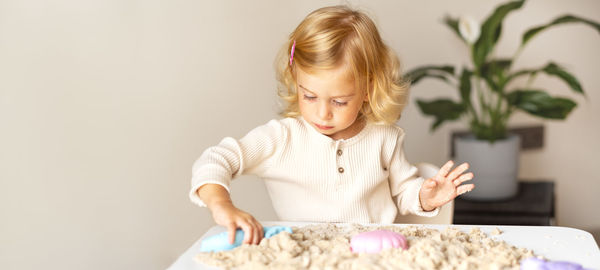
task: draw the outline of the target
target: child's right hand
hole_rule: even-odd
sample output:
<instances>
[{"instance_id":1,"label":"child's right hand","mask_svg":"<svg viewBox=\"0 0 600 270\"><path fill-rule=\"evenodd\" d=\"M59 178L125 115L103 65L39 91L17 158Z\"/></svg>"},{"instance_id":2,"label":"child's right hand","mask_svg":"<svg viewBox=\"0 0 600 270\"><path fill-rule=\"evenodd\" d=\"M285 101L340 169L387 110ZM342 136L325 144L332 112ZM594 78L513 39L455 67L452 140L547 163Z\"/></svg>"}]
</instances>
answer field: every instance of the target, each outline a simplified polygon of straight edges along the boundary
<instances>
[{"instance_id":1,"label":"child's right hand","mask_svg":"<svg viewBox=\"0 0 600 270\"><path fill-rule=\"evenodd\" d=\"M222 201L224 202L213 203L210 208L214 220L217 224L227 227L229 242L232 245L235 241L236 228L241 228L244 232L244 237L243 244L259 244L264 234L263 227L252 215L237 208L229 201Z\"/></svg>"}]
</instances>

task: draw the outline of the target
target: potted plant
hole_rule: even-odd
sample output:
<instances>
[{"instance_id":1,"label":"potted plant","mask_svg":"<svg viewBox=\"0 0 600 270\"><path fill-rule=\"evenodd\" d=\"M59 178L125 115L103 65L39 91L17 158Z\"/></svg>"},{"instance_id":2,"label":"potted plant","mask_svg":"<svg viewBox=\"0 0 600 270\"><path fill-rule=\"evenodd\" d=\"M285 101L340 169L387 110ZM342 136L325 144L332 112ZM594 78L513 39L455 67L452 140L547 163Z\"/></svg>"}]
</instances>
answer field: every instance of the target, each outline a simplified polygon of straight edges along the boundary
<instances>
[{"instance_id":1,"label":"potted plant","mask_svg":"<svg viewBox=\"0 0 600 270\"><path fill-rule=\"evenodd\" d=\"M531 28L523 34L520 46L512 58L495 57L492 52L501 35L503 19L511 12L519 9L524 5L524 1L511 1L497 6L493 13L480 25L472 19L446 16L444 23L466 44L470 51L471 67L462 67L460 71L449 65L428 65L415 68L407 72L404 76L414 85L426 78L440 79L456 87L460 94L460 101L444 98L428 101L416 100L422 114L435 118L430 131L436 130L443 123L460 119L467 119L470 135L458 138L455 145L457 162L469 162L477 177L477 187L471 192L463 195L469 199L493 200L511 197L517 193L518 152L520 144L518 136L509 134L507 127L508 121L513 112L520 110L539 117L551 119L565 119L577 104L569 98L551 96L543 89L532 87L531 84L537 73L543 73L561 79L577 94L584 94L583 88L577 79L561 66L551 61L542 67L527 69L513 70L512 65L526 44L539 33L552 27L568 23L580 23L591 26L600 32L600 23L572 15L560 16L546 24ZM526 76L530 77L526 85L514 85L514 79Z\"/></svg>"}]
</instances>

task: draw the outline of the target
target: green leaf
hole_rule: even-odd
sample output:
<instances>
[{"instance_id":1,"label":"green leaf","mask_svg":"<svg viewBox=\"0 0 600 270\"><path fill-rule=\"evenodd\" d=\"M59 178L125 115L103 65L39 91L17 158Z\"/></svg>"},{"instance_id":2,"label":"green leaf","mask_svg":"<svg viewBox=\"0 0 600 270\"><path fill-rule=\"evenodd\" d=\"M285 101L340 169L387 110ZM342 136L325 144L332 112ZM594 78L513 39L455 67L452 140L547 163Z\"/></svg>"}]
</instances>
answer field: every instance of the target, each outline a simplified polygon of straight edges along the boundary
<instances>
[{"instance_id":1,"label":"green leaf","mask_svg":"<svg viewBox=\"0 0 600 270\"><path fill-rule=\"evenodd\" d=\"M542 90L517 90L508 94L506 97L509 104L529 113L536 116L552 119L565 119L576 105L576 103L570 99L564 98L552 97Z\"/></svg>"},{"instance_id":2,"label":"green leaf","mask_svg":"<svg viewBox=\"0 0 600 270\"><path fill-rule=\"evenodd\" d=\"M507 83L512 80L518 77L526 75L534 75L542 69L524 69L515 72L511 74L506 78L505 83Z\"/></svg>"},{"instance_id":3,"label":"green leaf","mask_svg":"<svg viewBox=\"0 0 600 270\"><path fill-rule=\"evenodd\" d=\"M477 139L482 140L486 140L492 143L498 140L503 139L507 137L507 132L505 123L501 123L500 125L492 125L481 123L472 122L470 125L471 132L475 135Z\"/></svg>"},{"instance_id":4,"label":"green leaf","mask_svg":"<svg viewBox=\"0 0 600 270\"><path fill-rule=\"evenodd\" d=\"M428 77L440 79L446 82L449 82L448 77L454 77L454 67L447 65L445 66L425 66L416 68L407 72L404 76L412 85L416 85L421 79Z\"/></svg>"},{"instance_id":5,"label":"green leaf","mask_svg":"<svg viewBox=\"0 0 600 270\"><path fill-rule=\"evenodd\" d=\"M570 88L576 92L583 94L583 90L581 85L577 79L571 74L559 66L554 63L551 62L546 66L542 69L545 73L552 76L556 76L558 77L567 83L570 87Z\"/></svg>"},{"instance_id":6,"label":"green leaf","mask_svg":"<svg viewBox=\"0 0 600 270\"><path fill-rule=\"evenodd\" d=\"M433 116L435 120L431 127L431 131L434 131L436 129L445 121L458 119L462 113L466 112L466 107L464 104L455 102L447 99L437 99L439 100L429 101L417 100L418 105L423 114Z\"/></svg>"},{"instance_id":7,"label":"green leaf","mask_svg":"<svg viewBox=\"0 0 600 270\"><path fill-rule=\"evenodd\" d=\"M570 73L563 68L552 62L550 62L545 66L541 68L535 69L527 69L518 71L508 76L505 83L507 83L511 80L524 75L534 75L539 72L543 72L550 76L555 76L567 83L572 90L580 94L584 94L582 87L578 80Z\"/></svg>"},{"instance_id":8,"label":"green leaf","mask_svg":"<svg viewBox=\"0 0 600 270\"><path fill-rule=\"evenodd\" d=\"M485 61L487 56L492 50L500 35L502 20L512 11L521 8L525 0L521 0L519 1L514 1L498 6L494 12L486 19L481 28L481 35L474 45L473 52L473 60L476 67L480 67Z\"/></svg>"},{"instance_id":9,"label":"green leaf","mask_svg":"<svg viewBox=\"0 0 600 270\"><path fill-rule=\"evenodd\" d=\"M590 20L575 16L571 15L564 15L557 18L550 22L550 23L532 28L525 32L522 38L521 48L529 41L529 40L542 31L552 26L567 23L583 23L593 27L600 33L600 24L596 22Z\"/></svg>"},{"instance_id":10,"label":"green leaf","mask_svg":"<svg viewBox=\"0 0 600 270\"><path fill-rule=\"evenodd\" d=\"M494 44L496 44L499 39L501 35L502 29L502 24L501 24L497 27L494 37Z\"/></svg>"},{"instance_id":11,"label":"green leaf","mask_svg":"<svg viewBox=\"0 0 600 270\"><path fill-rule=\"evenodd\" d=\"M464 104L471 104L471 77L473 73L469 70L467 69L463 69L460 81L460 91L462 99Z\"/></svg>"},{"instance_id":12,"label":"green leaf","mask_svg":"<svg viewBox=\"0 0 600 270\"><path fill-rule=\"evenodd\" d=\"M505 83L505 74L508 69L512 64L512 60L507 58L502 58L500 59L494 59L486 62L481 66L480 70L481 76L486 82L491 89L496 92L502 92L502 87Z\"/></svg>"},{"instance_id":13,"label":"green leaf","mask_svg":"<svg viewBox=\"0 0 600 270\"><path fill-rule=\"evenodd\" d=\"M446 82L449 82L448 78L446 76L435 74L425 73L421 73L414 76L415 77L410 77L411 83L411 85L415 85L422 79L427 77L430 78L436 78Z\"/></svg>"},{"instance_id":14,"label":"green leaf","mask_svg":"<svg viewBox=\"0 0 600 270\"><path fill-rule=\"evenodd\" d=\"M494 59L487 62L482 66L482 70L505 70L510 67L512 63L512 59L508 58L501 58L497 59Z\"/></svg>"},{"instance_id":15,"label":"green leaf","mask_svg":"<svg viewBox=\"0 0 600 270\"><path fill-rule=\"evenodd\" d=\"M462 41L466 42L466 41L462 36L460 33L458 25L458 20L457 18L453 18L448 15L446 15L444 19L444 23L453 30L453 31Z\"/></svg>"}]
</instances>

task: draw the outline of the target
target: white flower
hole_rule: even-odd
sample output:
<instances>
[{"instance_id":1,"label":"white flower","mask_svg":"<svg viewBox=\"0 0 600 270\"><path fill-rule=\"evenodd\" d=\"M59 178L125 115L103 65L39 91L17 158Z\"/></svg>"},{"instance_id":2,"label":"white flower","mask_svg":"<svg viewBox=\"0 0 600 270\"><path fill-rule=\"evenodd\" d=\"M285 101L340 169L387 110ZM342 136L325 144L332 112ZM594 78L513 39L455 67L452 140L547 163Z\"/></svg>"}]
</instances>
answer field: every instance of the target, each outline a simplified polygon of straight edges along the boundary
<instances>
[{"instance_id":1,"label":"white flower","mask_svg":"<svg viewBox=\"0 0 600 270\"><path fill-rule=\"evenodd\" d=\"M459 18L458 26L460 34L467 42L467 43L472 44L479 38L480 34L480 26L478 22L471 17L467 16L463 16Z\"/></svg>"}]
</instances>

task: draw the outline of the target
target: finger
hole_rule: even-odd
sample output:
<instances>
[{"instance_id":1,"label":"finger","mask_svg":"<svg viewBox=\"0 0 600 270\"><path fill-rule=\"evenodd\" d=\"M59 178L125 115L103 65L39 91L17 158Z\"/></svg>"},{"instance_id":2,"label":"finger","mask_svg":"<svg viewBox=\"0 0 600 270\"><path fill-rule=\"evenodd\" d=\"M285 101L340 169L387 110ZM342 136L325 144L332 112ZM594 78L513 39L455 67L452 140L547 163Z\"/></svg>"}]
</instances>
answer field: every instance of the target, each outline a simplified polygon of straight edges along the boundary
<instances>
[{"instance_id":1,"label":"finger","mask_svg":"<svg viewBox=\"0 0 600 270\"><path fill-rule=\"evenodd\" d=\"M466 185L462 185L457 188L457 195L461 195L474 189L474 184L464 184Z\"/></svg>"},{"instance_id":2,"label":"finger","mask_svg":"<svg viewBox=\"0 0 600 270\"><path fill-rule=\"evenodd\" d=\"M258 244L259 236L259 231L257 226L256 223L250 220L251 227L253 228L253 235L252 239L251 244L256 245L254 244Z\"/></svg>"},{"instance_id":3,"label":"finger","mask_svg":"<svg viewBox=\"0 0 600 270\"><path fill-rule=\"evenodd\" d=\"M256 222L257 226L258 230L257 229L258 233L258 238L256 243L259 244L261 241L264 235L264 231L262 226L257 220Z\"/></svg>"},{"instance_id":4,"label":"finger","mask_svg":"<svg viewBox=\"0 0 600 270\"><path fill-rule=\"evenodd\" d=\"M466 181L472 180L473 178L473 173L471 172L469 173L463 174L453 181L453 183L455 186L459 186L461 184Z\"/></svg>"},{"instance_id":5,"label":"finger","mask_svg":"<svg viewBox=\"0 0 600 270\"><path fill-rule=\"evenodd\" d=\"M249 244L253 244L254 240L256 237L256 229L253 224L249 223L250 233L250 237L247 243Z\"/></svg>"},{"instance_id":6,"label":"finger","mask_svg":"<svg viewBox=\"0 0 600 270\"><path fill-rule=\"evenodd\" d=\"M454 164L455 163L451 160L450 160L442 166L436 175L435 178L439 179L443 179L448 173Z\"/></svg>"},{"instance_id":7,"label":"finger","mask_svg":"<svg viewBox=\"0 0 600 270\"><path fill-rule=\"evenodd\" d=\"M234 244L235 240L236 232L236 228L237 230L235 223L231 223L227 226L229 242L230 244Z\"/></svg>"},{"instance_id":8,"label":"finger","mask_svg":"<svg viewBox=\"0 0 600 270\"><path fill-rule=\"evenodd\" d=\"M469 168L469 164L465 162L455 168L452 172L448 174L447 178L450 180L454 180L455 179Z\"/></svg>"},{"instance_id":9,"label":"finger","mask_svg":"<svg viewBox=\"0 0 600 270\"><path fill-rule=\"evenodd\" d=\"M250 244L253 237L253 231L252 227L248 224L247 223L243 223L241 226L244 232L244 238L243 243L246 244Z\"/></svg>"}]
</instances>

